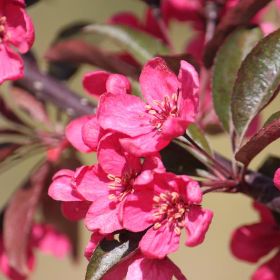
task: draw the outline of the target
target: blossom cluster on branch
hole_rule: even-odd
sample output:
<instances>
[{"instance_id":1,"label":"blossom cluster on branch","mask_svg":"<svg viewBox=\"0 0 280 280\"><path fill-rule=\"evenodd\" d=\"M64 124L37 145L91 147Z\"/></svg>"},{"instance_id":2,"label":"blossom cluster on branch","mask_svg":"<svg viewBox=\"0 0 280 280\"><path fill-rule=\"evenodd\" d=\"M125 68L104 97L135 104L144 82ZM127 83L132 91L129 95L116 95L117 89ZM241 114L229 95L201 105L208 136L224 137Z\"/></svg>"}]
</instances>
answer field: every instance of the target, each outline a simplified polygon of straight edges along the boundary
<instances>
[{"instance_id":1,"label":"blossom cluster on branch","mask_svg":"<svg viewBox=\"0 0 280 280\"><path fill-rule=\"evenodd\" d=\"M276 112L263 123L261 113L275 98L280 88L280 33L276 21L268 22L264 17L271 1L274 9L280 7L280 0L143 0L146 9L142 20L126 10L110 16L106 24L88 23L75 23L62 29L46 53L47 71L43 74L31 49L34 39L34 26L25 8L41 1L15 0L0 0L0 83L11 81L9 91L0 94L0 172L14 165L33 154L42 154L42 159L5 204L0 214L0 271L11 280L27 279L35 264L35 248L60 258L70 254L77 259L78 230L77 223L81 219L91 236L84 253L89 262L85 280L109 279L158 280L187 279L169 256L178 250L182 232L186 233L185 245L189 247L199 246L204 240L213 218L213 212L203 206L203 197L211 192L242 193L254 198L253 205L260 215L260 222L239 227L231 236L231 248L233 255L239 259L255 263L275 250L275 255L260 266L252 276L252 280L280 280L280 200L280 158L268 158L256 173L248 168L252 160L271 143L280 138L280 113ZM229 160L212 150L206 134L214 135L226 132L232 147L233 158ZM81 99L70 89L67 82L84 63L100 69L85 74L82 83L88 95ZM168 28L174 20L192 28L192 35L179 53ZM84 38L94 35L107 39L117 48L107 49L98 41L90 42ZM96 153L97 163L93 155L91 164L87 165L78 157L79 153Z\"/></svg>"}]
</instances>

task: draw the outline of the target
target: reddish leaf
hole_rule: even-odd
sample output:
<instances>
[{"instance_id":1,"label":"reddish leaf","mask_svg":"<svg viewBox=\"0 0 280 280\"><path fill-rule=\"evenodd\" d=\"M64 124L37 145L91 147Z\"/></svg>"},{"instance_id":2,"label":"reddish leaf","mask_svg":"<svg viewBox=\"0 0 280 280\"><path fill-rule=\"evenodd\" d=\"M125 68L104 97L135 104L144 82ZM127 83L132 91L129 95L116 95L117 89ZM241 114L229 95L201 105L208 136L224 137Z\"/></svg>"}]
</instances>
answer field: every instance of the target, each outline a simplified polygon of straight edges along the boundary
<instances>
[{"instance_id":1,"label":"reddish leaf","mask_svg":"<svg viewBox=\"0 0 280 280\"><path fill-rule=\"evenodd\" d=\"M10 265L16 269L20 273L24 275L28 273L27 262L27 256L28 244L34 215L47 176L49 172L49 165L45 163L38 168L32 175L28 181L13 195L5 212L4 217L4 224L3 231L4 245L9 259Z\"/></svg>"},{"instance_id":2,"label":"reddish leaf","mask_svg":"<svg viewBox=\"0 0 280 280\"><path fill-rule=\"evenodd\" d=\"M247 166L255 156L271 143L276 140L280 137L280 119L276 119L263 128L254 136L243 146L242 146L240 150L236 152L235 158L242 163Z\"/></svg>"},{"instance_id":3,"label":"reddish leaf","mask_svg":"<svg viewBox=\"0 0 280 280\"><path fill-rule=\"evenodd\" d=\"M47 52L45 56L47 60L52 61L65 61L79 64L83 63L87 63L93 65L111 72L116 72L124 74L135 78L138 77L139 71L136 67L129 64L118 57L116 55L105 53L99 49L87 43L77 39L70 39L58 43L51 47Z\"/></svg>"},{"instance_id":4,"label":"reddish leaf","mask_svg":"<svg viewBox=\"0 0 280 280\"><path fill-rule=\"evenodd\" d=\"M36 119L36 121L48 124L49 120L46 112L42 103L38 101L35 97L30 94L25 90L18 87L12 87L9 93L9 94L13 96L13 99L19 108L26 112L31 116L29 117Z\"/></svg>"},{"instance_id":5,"label":"reddish leaf","mask_svg":"<svg viewBox=\"0 0 280 280\"><path fill-rule=\"evenodd\" d=\"M235 7L231 9L218 25L215 33L213 37L206 46L204 56L204 63L207 68L211 67L213 63L217 51L229 33L233 31L235 28L249 24L254 15L268 4L272 0L243 0L238 3Z\"/></svg>"}]
</instances>

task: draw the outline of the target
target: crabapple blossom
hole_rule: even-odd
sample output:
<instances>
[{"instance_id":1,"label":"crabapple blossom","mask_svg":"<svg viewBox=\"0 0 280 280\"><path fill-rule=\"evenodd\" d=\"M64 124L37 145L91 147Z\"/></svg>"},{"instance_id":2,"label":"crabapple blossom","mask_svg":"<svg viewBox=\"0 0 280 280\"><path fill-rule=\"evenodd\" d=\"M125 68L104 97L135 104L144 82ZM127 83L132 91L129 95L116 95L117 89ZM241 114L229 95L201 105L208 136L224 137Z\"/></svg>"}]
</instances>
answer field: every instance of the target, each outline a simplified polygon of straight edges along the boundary
<instances>
[{"instance_id":1,"label":"crabapple blossom","mask_svg":"<svg viewBox=\"0 0 280 280\"><path fill-rule=\"evenodd\" d=\"M259 222L252 224L243 226L237 229L233 234L231 242L231 249L233 254L239 259L254 263L267 255L273 250L278 249L278 250L274 256L259 267L252 276L252 280L280 280L280 268L279 264L280 260L280 227L276 222L269 209L259 204L254 204L255 208L259 213L261 218Z\"/></svg>"},{"instance_id":2,"label":"crabapple blossom","mask_svg":"<svg viewBox=\"0 0 280 280\"><path fill-rule=\"evenodd\" d=\"M108 93L101 97L97 115L98 121L101 127L106 130L115 131L127 135L119 141L127 151L138 156L145 156L157 152L167 146L172 139L185 133L187 126L194 121L197 113L198 105L198 76L193 66L182 60L181 65L180 72L178 77L169 69L163 59L158 57L148 61L144 67L140 76L140 84L146 103L136 96L128 95L116 95Z\"/></svg>"},{"instance_id":3,"label":"crabapple blossom","mask_svg":"<svg viewBox=\"0 0 280 280\"><path fill-rule=\"evenodd\" d=\"M124 227L132 231L141 231L148 228L148 230L140 242L139 247L144 255L151 258L163 258L168 254L177 250L181 234L181 230L185 228L187 235L186 246L195 246L203 242L204 238L212 219L213 215L211 211L203 208L199 205L202 201L202 193L198 183L185 176L178 176L172 173L155 173L153 182L148 185L144 191L137 190L128 198L123 210Z\"/></svg>"},{"instance_id":4,"label":"crabapple blossom","mask_svg":"<svg viewBox=\"0 0 280 280\"><path fill-rule=\"evenodd\" d=\"M1 63L0 72L0 84L7 80L13 80L21 78L23 75L23 63L22 59L18 53L12 48L12 46L16 48L21 53L26 53L31 47L33 43L34 39L34 31L32 22L25 10L25 4L23 0L1 0L0 3L0 59Z\"/></svg>"}]
</instances>

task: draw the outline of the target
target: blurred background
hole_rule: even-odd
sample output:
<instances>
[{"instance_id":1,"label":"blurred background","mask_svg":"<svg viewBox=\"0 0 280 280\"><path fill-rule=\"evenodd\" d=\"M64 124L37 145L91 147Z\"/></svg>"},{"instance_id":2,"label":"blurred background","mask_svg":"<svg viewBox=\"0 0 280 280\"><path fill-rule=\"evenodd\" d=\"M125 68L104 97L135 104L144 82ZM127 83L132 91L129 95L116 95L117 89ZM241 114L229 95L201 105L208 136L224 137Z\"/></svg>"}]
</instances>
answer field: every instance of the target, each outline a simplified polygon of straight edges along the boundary
<instances>
[{"instance_id":1,"label":"blurred background","mask_svg":"<svg viewBox=\"0 0 280 280\"><path fill-rule=\"evenodd\" d=\"M243 224L256 222L257 216L251 208L251 201L242 195L220 194L208 194L205 199L205 206L214 211L214 219L204 243L197 248L185 248L183 241L179 252L170 256L182 270L187 277L192 280L225 280L248 279L254 269L253 265L238 261L232 257L229 248L229 242L232 231L237 227ZM143 16L145 5L141 1L131 0L45 0L29 9L29 13L33 19L36 31L36 40L34 48L43 67L44 65L43 56L59 29L69 23L79 20L87 20L93 22L105 22L113 14L119 11L132 11L140 17ZM87 262L83 256L83 251L90 235L81 224L82 240L80 248L80 263L73 263L70 259L58 260L48 256L37 254L37 267L31 278L33 280L61 279L74 280L84 279ZM1 204L5 202L22 178L40 157L38 154L37 156L8 171L1 177L2 183L0 190ZM186 38L191 38L190 30L186 24L173 23L171 27L171 34L177 48L181 48ZM224 136L210 137L212 148L229 157L231 156L229 140ZM280 156L279 142L275 142L253 161L252 168L256 168L268 154L276 154ZM83 67L76 78L70 82L70 86L80 93L84 94L81 84L81 78L85 72L93 69ZM266 111L271 113L277 110L279 100L276 100ZM94 157L90 156L86 158L92 163ZM272 7L272 16L274 12Z\"/></svg>"}]
</instances>

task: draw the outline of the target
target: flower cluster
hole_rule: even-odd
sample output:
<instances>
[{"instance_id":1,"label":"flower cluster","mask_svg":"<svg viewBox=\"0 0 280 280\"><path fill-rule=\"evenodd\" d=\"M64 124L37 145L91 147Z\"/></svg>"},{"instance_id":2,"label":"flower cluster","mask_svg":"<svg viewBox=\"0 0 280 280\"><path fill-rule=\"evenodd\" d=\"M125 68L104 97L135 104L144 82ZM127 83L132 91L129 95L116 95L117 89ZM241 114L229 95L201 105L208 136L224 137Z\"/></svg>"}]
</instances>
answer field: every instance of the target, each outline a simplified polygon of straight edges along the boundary
<instances>
[{"instance_id":1,"label":"flower cluster","mask_svg":"<svg viewBox=\"0 0 280 280\"><path fill-rule=\"evenodd\" d=\"M255 203L254 207L259 213L260 217L260 221L256 223L239 227L233 234L231 244L231 248L232 252L237 258L248 262L255 263L275 249L277 250L274 256L259 267L252 276L251 280L279 280L280 274L280 227L276 222L270 210L263 205Z\"/></svg>"},{"instance_id":2,"label":"flower cluster","mask_svg":"<svg viewBox=\"0 0 280 280\"><path fill-rule=\"evenodd\" d=\"M33 43L34 39L34 31L32 21L26 13L25 8L25 0L1 0L0 3L0 59L1 63L0 78L0 84L6 80L13 80L21 78L23 75L23 63L22 59L18 53L14 51L13 47L17 48L20 53L26 53L31 47Z\"/></svg>"},{"instance_id":3,"label":"flower cluster","mask_svg":"<svg viewBox=\"0 0 280 280\"><path fill-rule=\"evenodd\" d=\"M197 246L203 241L213 216L212 211L201 208L202 192L198 183L185 175L177 175L166 171L158 152L168 145L172 139L185 133L187 126L195 120L198 104L198 76L192 65L182 60L178 77L170 70L162 58L154 58L146 63L140 76L140 84L144 100L139 97L132 95L129 80L124 76L99 71L87 75L83 81L87 90L100 97L96 115L82 117L71 122L66 129L67 138L77 149L83 152L97 151L98 164L80 167L76 171L62 170L55 175L48 192L52 198L63 202L62 208L65 215L74 220L84 218L86 227L92 232L91 241L86 251L86 256L90 257L97 244L103 239L123 229L133 232L143 232L143 236L139 244L139 253L116 269L121 269L126 279L137 279L131 276L131 270L138 271L139 279L171 279L173 275L180 279L185 279L174 264L167 258L168 254L177 250L182 229L186 229L187 235L186 246ZM164 264L166 272L161 276L157 275L157 266Z\"/></svg>"}]
</instances>

